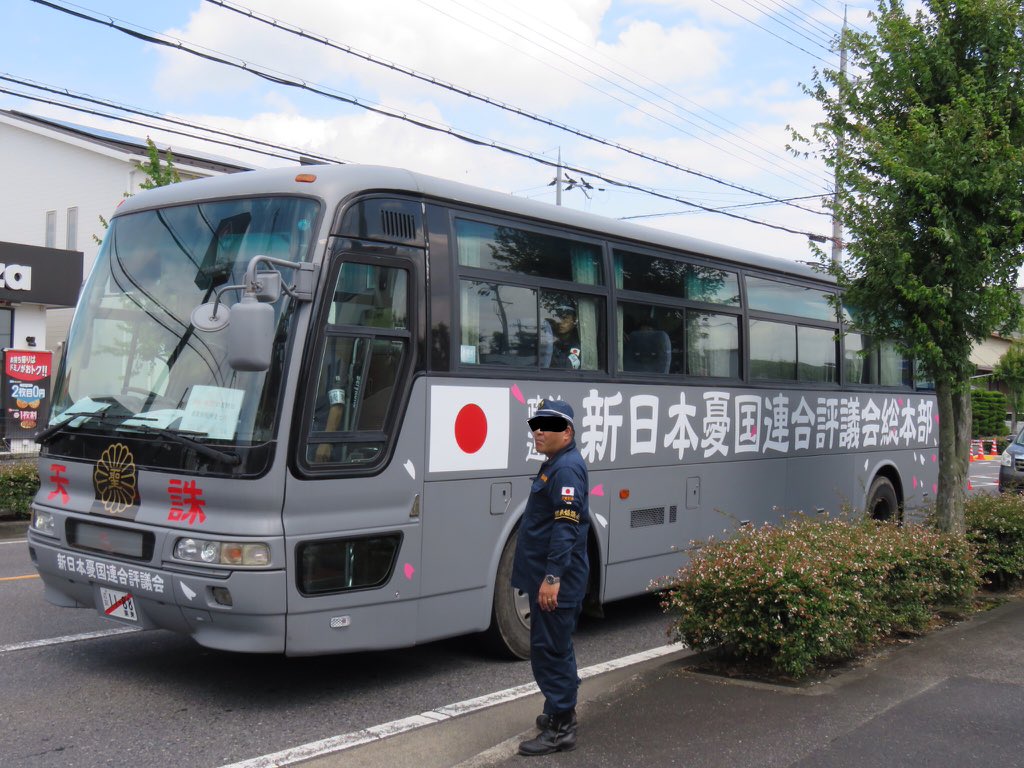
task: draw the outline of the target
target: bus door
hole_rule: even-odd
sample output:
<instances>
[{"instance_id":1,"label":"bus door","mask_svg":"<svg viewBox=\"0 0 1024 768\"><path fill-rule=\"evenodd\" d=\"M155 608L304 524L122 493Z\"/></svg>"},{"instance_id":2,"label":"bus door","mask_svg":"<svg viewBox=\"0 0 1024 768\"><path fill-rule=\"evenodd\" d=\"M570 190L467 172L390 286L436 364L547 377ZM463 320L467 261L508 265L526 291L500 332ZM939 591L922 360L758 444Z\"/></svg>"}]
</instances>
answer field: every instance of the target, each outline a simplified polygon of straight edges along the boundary
<instances>
[{"instance_id":1,"label":"bus door","mask_svg":"<svg viewBox=\"0 0 1024 768\"><path fill-rule=\"evenodd\" d=\"M290 570L287 653L298 654L394 647L415 644L421 544L420 513L423 467L425 389L411 387L415 337L412 331L415 286L424 284L412 259L344 254L337 256L327 277L330 286L307 362L308 380L298 388L304 401L297 430L295 470L288 479L284 517L288 561Z\"/></svg>"}]
</instances>

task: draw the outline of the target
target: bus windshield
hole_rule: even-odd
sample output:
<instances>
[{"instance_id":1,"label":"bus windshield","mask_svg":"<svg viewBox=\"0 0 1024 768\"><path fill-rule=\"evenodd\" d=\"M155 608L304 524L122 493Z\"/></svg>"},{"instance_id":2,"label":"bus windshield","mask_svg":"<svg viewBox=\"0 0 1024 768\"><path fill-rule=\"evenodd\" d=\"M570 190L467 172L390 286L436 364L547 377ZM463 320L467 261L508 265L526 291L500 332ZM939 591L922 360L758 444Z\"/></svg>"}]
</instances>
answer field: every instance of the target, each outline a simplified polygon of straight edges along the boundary
<instances>
[{"instance_id":1,"label":"bus windshield","mask_svg":"<svg viewBox=\"0 0 1024 768\"><path fill-rule=\"evenodd\" d=\"M320 205L316 200L294 197L258 197L198 203L133 213L114 218L79 303L68 340L68 351L55 382L50 424L65 423L75 431L98 431L104 434L159 431L203 442L217 441L241 447L269 441L273 433L291 302L288 298L274 303L277 329L272 367L266 372L237 372L227 364L225 332L203 332L191 324L192 309L214 299L221 288L241 284L250 258L259 255L296 262L308 260ZM238 290L225 290L220 299L228 308L240 298Z\"/></svg>"}]
</instances>

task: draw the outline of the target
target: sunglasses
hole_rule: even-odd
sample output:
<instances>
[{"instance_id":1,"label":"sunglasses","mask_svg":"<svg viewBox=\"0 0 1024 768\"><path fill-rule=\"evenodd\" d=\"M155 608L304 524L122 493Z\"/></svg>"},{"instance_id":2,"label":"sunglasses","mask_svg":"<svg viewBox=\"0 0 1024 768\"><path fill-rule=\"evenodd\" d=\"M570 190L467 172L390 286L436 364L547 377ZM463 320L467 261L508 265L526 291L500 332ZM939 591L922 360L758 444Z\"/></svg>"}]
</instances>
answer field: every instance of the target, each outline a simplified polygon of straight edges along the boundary
<instances>
[{"instance_id":1,"label":"sunglasses","mask_svg":"<svg viewBox=\"0 0 1024 768\"><path fill-rule=\"evenodd\" d=\"M567 420L558 417L550 416L543 416L530 419L528 422L531 431L554 432L564 432L569 426Z\"/></svg>"}]
</instances>

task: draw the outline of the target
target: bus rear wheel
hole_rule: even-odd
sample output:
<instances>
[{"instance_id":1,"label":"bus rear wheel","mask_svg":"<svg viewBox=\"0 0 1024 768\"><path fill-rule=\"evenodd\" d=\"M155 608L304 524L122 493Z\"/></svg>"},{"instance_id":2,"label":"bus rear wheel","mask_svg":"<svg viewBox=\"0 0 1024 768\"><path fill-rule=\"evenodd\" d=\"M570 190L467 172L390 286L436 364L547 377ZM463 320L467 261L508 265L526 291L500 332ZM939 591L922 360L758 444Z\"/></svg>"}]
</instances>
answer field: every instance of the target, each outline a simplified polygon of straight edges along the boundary
<instances>
[{"instance_id":1,"label":"bus rear wheel","mask_svg":"<svg viewBox=\"0 0 1024 768\"><path fill-rule=\"evenodd\" d=\"M868 493L868 501L866 509L872 519L885 522L898 522L901 517L901 511L899 505L898 496L894 486L888 478L880 475L873 480Z\"/></svg>"},{"instance_id":2,"label":"bus rear wheel","mask_svg":"<svg viewBox=\"0 0 1024 768\"><path fill-rule=\"evenodd\" d=\"M518 532L510 537L501 554L496 575L492 607L491 624L485 634L485 642L497 654L508 658L527 659L530 655L530 600L527 594L511 586L511 577Z\"/></svg>"}]
</instances>

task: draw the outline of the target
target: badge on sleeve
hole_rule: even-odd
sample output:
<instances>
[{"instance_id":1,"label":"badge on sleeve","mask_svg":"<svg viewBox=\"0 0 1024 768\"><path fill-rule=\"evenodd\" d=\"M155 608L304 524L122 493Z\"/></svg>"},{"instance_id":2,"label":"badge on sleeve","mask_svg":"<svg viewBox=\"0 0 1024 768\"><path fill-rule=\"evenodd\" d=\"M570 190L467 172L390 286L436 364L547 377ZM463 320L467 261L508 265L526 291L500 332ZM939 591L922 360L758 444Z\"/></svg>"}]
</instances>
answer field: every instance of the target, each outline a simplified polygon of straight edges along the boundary
<instances>
[{"instance_id":1,"label":"badge on sleeve","mask_svg":"<svg viewBox=\"0 0 1024 768\"><path fill-rule=\"evenodd\" d=\"M561 488L561 496L564 503L569 504L573 502L575 493L574 488L570 486L565 486Z\"/></svg>"}]
</instances>

